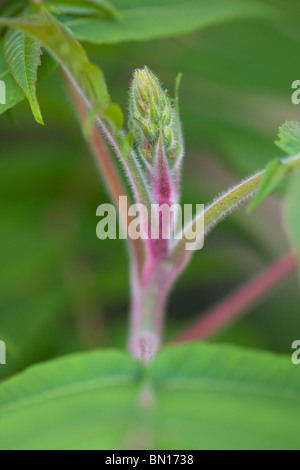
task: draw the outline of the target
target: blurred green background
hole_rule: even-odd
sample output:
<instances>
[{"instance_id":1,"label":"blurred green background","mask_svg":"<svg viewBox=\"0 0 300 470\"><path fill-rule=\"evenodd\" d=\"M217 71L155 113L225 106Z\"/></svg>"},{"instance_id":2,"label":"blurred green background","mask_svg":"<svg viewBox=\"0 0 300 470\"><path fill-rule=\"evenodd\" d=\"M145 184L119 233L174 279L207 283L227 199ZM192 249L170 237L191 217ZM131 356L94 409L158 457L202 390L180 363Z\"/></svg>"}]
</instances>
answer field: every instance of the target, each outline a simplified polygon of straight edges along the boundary
<instances>
[{"instance_id":1,"label":"blurred green background","mask_svg":"<svg viewBox=\"0 0 300 470\"><path fill-rule=\"evenodd\" d=\"M38 94L46 126L42 127L34 122L28 104L22 102L15 110L16 125L12 125L5 115L0 116L1 153L0 158L0 338L7 343L7 366L0 368L1 379L33 363L81 350L125 346L128 328L129 288L127 251L123 241L99 241L96 237L96 207L109 200L105 188L81 133L60 77L57 71L38 86ZM186 145L186 154L182 186L182 200L186 203L206 203L234 183L266 165L269 160L281 154L274 144L279 126L287 119L299 119L300 108L291 103L292 82L300 78L298 69L299 41L298 32L284 23L261 20L235 20L178 38L98 47L86 45L89 57L102 67L113 99L127 112L127 92L134 68L147 65L157 74L172 95L176 74L184 72L180 93L181 113ZM290 249L283 225L281 195L271 196L251 217L242 208L214 230L177 284L169 303L165 334L166 342L201 314ZM212 339L289 354L300 326L299 309L299 287L296 276L292 276L245 315Z\"/></svg>"}]
</instances>

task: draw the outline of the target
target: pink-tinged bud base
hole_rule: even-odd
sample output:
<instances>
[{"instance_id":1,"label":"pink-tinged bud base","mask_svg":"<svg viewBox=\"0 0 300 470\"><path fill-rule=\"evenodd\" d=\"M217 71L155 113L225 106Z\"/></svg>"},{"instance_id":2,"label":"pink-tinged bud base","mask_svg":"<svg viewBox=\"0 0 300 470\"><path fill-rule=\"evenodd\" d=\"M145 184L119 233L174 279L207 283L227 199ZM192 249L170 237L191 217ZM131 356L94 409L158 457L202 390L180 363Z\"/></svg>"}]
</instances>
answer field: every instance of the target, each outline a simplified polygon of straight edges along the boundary
<instances>
[{"instance_id":1,"label":"pink-tinged bud base","mask_svg":"<svg viewBox=\"0 0 300 470\"><path fill-rule=\"evenodd\" d=\"M171 218L173 214L170 208L179 201L179 170L175 169L177 158L181 157L179 149L183 147L182 143L178 137L180 135L178 109L171 106L167 93L161 86L154 74L147 67L135 72L130 100L130 126L134 141L134 148L124 167L132 186L136 202L141 202L147 206L152 205L151 209L158 208L151 222L145 242L145 263L141 272L133 268L132 282L132 297L131 330L129 344L129 349L133 355L141 359L145 362L149 362L155 356L160 344L167 300L172 286L182 269L177 262L176 266L168 261L172 243L172 234L174 222Z\"/></svg>"}]
</instances>

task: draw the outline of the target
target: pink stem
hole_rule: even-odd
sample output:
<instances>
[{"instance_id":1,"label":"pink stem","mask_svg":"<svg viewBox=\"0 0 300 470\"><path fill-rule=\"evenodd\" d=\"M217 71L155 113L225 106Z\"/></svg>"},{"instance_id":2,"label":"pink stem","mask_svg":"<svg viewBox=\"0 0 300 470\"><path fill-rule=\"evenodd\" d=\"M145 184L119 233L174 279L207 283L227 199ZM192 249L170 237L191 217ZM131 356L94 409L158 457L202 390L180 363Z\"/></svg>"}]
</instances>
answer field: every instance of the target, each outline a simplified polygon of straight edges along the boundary
<instances>
[{"instance_id":1,"label":"pink stem","mask_svg":"<svg viewBox=\"0 0 300 470\"><path fill-rule=\"evenodd\" d=\"M172 288L176 280L185 267L185 263L180 262L172 266L164 261L160 262L152 259L148 263L145 268L140 282L134 290L133 301L131 315L131 329L129 343L128 347L131 353L146 363L150 362L154 357L160 347L168 298Z\"/></svg>"},{"instance_id":2,"label":"pink stem","mask_svg":"<svg viewBox=\"0 0 300 470\"><path fill-rule=\"evenodd\" d=\"M170 289L170 278L168 270L163 263L156 264L151 262L145 268L141 280L134 279L132 283L135 287L133 294L133 301L131 315L131 328L128 348L132 354L142 360L143 362L148 363L152 360L160 347L163 322L167 299Z\"/></svg>"},{"instance_id":3,"label":"pink stem","mask_svg":"<svg viewBox=\"0 0 300 470\"><path fill-rule=\"evenodd\" d=\"M182 333L175 339L175 342L188 342L209 337L253 305L257 301L265 295L291 273L297 269L297 256L293 253L289 253L254 279L246 284L236 292L231 295L218 305L214 307Z\"/></svg>"}]
</instances>

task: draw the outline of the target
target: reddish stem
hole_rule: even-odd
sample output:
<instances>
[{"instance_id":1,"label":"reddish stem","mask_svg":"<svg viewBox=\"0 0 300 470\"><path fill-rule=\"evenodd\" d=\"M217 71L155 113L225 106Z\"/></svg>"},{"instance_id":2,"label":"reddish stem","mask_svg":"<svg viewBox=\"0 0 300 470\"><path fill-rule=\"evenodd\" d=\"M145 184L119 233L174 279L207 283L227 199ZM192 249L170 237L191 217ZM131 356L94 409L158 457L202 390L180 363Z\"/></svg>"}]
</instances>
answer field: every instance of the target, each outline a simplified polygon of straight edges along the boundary
<instances>
[{"instance_id":1,"label":"reddish stem","mask_svg":"<svg viewBox=\"0 0 300 470\"><path fill-rule=\"evenodd\" d=\"M89 141L94 154L97 160L103 178L114 203L117 208L119 207L119 197L127 195L125 188L120 178L113 162L97 126L93 124ZM81 123L84 124L88 114L88 111L83 100L72 84L67 79L67 83L73 104L76 110ZM140 239L134 240L128 238L132 255L136 261L139 273L141 271L144 258L144 248ZM120 214L119 215L124 226L127 227L131 220L128 214Z\"/></svg>"},{"instance_id":2,"label":"reddish stem","mask_svg":"<svg viewBox=\"0 0 300 470\"><path fill-rule=\"evenodd\" d=\"M205 338L211 335L238 316L251 306L277 285L297 268L297 256L293 253L289 253L254 279L247 283L236 292L231 295L221 303L214 307L182 333L175 339L175 342L188 342Z\"/></svg>"}]
</instances>

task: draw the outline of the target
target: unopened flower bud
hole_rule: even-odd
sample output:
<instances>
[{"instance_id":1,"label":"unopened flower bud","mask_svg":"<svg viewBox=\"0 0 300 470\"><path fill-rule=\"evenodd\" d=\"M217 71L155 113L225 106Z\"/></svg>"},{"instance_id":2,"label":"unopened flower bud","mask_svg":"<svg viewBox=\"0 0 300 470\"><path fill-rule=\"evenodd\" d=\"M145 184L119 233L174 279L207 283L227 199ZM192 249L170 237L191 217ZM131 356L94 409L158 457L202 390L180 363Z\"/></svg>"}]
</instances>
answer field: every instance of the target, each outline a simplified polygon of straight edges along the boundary
<instances>
[{"instance_id":1,"label":"unopened flower bud","mask_svg":"<svg viewBox=\"0 0 300 470\"><path fill-rule=\"evenodd\" d=\"M172 140L172 132L171 128L167 127L166 126L163 130L164 141L167 148L169 148L171 146Z\"/></svg>"},{"instance_id":2,"label":"unopened flower bud","mask_svg":"<svg viewBox=\"0 0 300 470\"><path fill-rule=\"evenodd\" d=\"M144 139L148 139L149 143L154 144L157 140L161 129L169 125L172 119L172 109L166 92L161 86L155 75L146 67L144 69L136 70L133 81L132 90L130 98L130 124L133 134L138 141L137 143L142 146Z\"/></svg>"},{"instance_id":3,"label":"unopened flower bud","mask_svg":"<svg viewBox=\"0 0 300 470\"><path fill-rule=\"evenodd\" d=\"M138 153L152 165L156 163L153 157L160 135L162 136L163 140L164 149L167 160L173 161L177 153L177 129L176 110L172 106L166 90L163 89L155 75L146 67L135 71L130 96L130 115L129 126L135 141L135 145Z\"/></svg>"}]
</instances>

